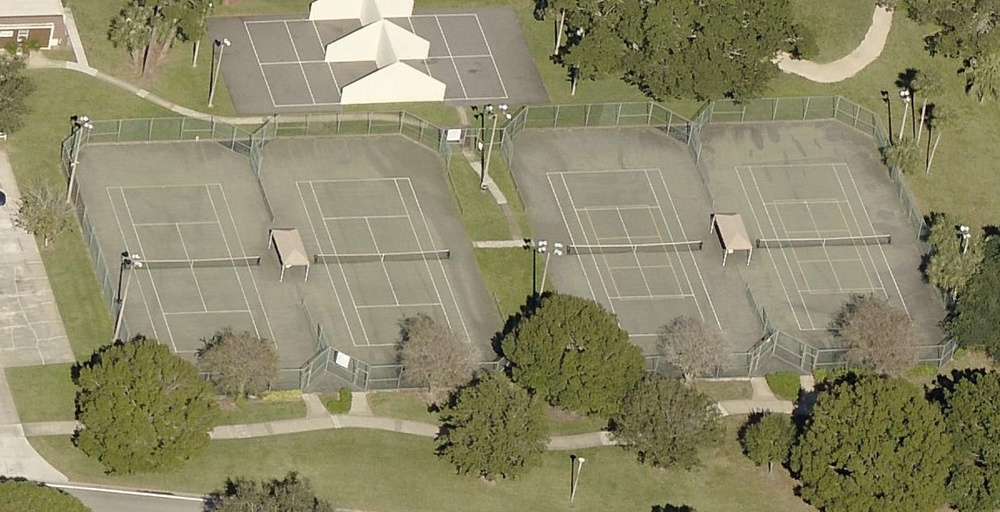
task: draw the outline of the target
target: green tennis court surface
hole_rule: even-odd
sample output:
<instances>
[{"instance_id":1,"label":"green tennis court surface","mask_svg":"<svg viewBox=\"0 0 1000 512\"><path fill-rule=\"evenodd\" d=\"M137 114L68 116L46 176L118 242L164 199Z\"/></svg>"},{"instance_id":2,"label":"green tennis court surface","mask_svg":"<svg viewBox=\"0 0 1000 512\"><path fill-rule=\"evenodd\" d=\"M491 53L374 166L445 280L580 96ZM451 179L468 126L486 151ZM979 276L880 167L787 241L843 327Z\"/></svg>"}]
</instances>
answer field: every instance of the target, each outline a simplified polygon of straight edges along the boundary
<instances>
[{"instance_id":1,"label":"green tennis court surface","mask_svg":"<svg viewBox=\"0 0 1000 512\"><path fill-rule=\"evenodd\" d=\"M124 271L125 320L129 334L143 333L170 345L178 353L193 354L209 336L226 327L247 331L276 344L284 367L297 367L317 351L317 324L335 350L373 364L393 362L402 318L423 313L447 324L461 338L475 345L487 360L491 357L489 341L500 318L479 276L470 244L457 219L437 155L399 137L373 139L278 139L262 152L268 163L259 183L245 158L213 143L180 143L119 146L91 144L83 151L79 172L81 191L107 267L117 275L120 252L136 253L149 265ZM279 259L268 238L270 228L297 228L310 266L307 280L304 266L286 268L281 283Z\"/></svg>"}]
</instances>

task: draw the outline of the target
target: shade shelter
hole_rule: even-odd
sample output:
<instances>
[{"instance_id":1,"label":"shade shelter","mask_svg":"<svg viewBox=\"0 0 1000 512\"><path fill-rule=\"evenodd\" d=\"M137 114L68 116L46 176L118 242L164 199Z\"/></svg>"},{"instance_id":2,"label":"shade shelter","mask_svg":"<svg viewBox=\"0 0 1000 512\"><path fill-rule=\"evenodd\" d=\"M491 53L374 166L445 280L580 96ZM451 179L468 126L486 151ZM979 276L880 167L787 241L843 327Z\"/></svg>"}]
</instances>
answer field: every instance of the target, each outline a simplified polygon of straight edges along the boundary
<instances>
[{"instance_id":1,"label":"shade shelter","mask_svg":"<svg viewBox=\"0 0 1000 512\"><path fill-rule=\"evenodd\" d=\"M753 244L747 232L741 215L736 213L712 213L711 219L710 233L718 230L724 248L723 266L725 266L728 254L738 251L747 251L747 264L749 267L753 249Z\"/></svg>"},{"instance_id":2,"label":"shade shelter","mask_svg":"<svg viewBox=\"0 0 1000 512\"><path fill-rule=\"evenodd\" d=\"M305 267L305 276L304 280L308 280L309 270L311 261L307 254L300 236L298 230L293 228L276 228L270 230L269 237L268 248L274 247L281 267L279 282L282 282L284 273L287 268L298 267Z\"/></svg>"}]
</instances>

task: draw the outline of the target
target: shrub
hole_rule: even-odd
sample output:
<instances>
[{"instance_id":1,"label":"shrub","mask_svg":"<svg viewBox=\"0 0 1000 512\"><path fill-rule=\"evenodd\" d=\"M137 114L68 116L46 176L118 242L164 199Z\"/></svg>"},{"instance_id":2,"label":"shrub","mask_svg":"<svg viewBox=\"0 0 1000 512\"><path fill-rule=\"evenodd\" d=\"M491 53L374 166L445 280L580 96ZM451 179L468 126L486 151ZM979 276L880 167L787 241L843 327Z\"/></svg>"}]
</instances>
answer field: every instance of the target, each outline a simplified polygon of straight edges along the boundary
<instances>
[{"instance_id":1,"label":"shrub","mask_svg":"<svg viewBox=\"0 0 1000 512\"><path fill-rule=\"evenodd\" d=\"M327 410L332 414L346 414L350 411L352 402L352 393L350 389L345 387L340 389L338 394L323 394L321 398Z\"/></svg>"},{"instance_id":2,"label":"shrub","mask_svg":"<svg viewBox=\"0 0 1000 512\"><path fill-rule=\"evenodd\" d=\"M786 400L797 401L800 389L800 377L796 372L784 371L767 374L765 378L771 390L778 398Z\"/></svg>"}]
</instances>

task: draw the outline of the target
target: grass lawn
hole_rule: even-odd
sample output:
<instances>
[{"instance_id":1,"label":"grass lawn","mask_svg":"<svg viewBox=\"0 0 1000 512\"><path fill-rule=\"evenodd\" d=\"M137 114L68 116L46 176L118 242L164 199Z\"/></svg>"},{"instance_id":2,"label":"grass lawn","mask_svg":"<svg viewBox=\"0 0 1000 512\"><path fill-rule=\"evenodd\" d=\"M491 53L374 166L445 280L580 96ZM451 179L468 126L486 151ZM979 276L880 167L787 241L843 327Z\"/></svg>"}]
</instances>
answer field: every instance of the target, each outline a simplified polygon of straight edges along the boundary
<instances>
[{"instance_id":1,"label":"grass lawn","mask_svg":"<svg viewBox=\"0 0 1000 512\"><path fill-rule=\"evenodd\" d=\"M367 394L369 406L375 416L389 417L426 423L438 424L440 420L439 413L430 411L427 405L423 400L420 392L403 391L393 392L376 392Z\"/></svg>"},{"instance_id":2,"label":"grass lawn","mask_svg":"<svg viewBox=\"0 0 1000 512\"><path fill-rule=\"evenodd\" d=\"M521 307L525 305L532 291L532 252L518 248L506 248L504 249L476 249L475 254L487 288L492 293L500 312L502 318L506 319L513 315L520 313ZM540 287L546 258L539 256L537 260L537 280ZM552 282L547 282L545 290L552 290ZM497 326L498 330L503 326Z\"/></svg>"},{"instance_id":3,"label":"grass lawn","mask_svg":"<svg viewBox=\"0 0 1000 512\"><path fill-rule=\"evenodd\" d=\"M797 401L800 391L801 382L798 373L787 371L768 373L765 377L768 385L773 394L779 399L793 401Z\"/></svg>"},{"instance_id":4,"label":"grass lawn","mask_svg":"<svg viewBox=\"0 0 1000 512\"><path fill-rule=\"evenodd\" d=\"M607 418L592 417L569 411L565 411L555 407L546 406L546 415L548 420L550 436L563 436L581 434L595 432L608 429L608 422Z\"/></svg>"},{"instance_id":5,"label":"grass lawn","mask_svg":"<svg viewBox=\"0 0 1000 512\"><path fill-rule=\"evenodd\" d=\"M463 154L453 155L449 163L448 178L459 208L461 220L469 236L474 241L487 240L500 240L509 239L511 235L504 217L503 211L490 194L481 190L479 186L479 177L473 170Z\"/></svg>"},{"instance_id":6,"label":"grass lawn","mask_svg":"<svg viewBox=\"0 0 1000 512\"><path fill-rule=\"evenodd\" d=\"M741 380L696 380L693 385L697 390L707 395L717 401L751 399L752 395L752 389L749 381Z\"/></svg>"},{"instance_id":7,"label":"grass lawn","mask_svg":"<svg viewBox=\"0 0 1000 512\"><path fill-rule=\"evenodd\" d=\"M225 425L247 424L292 419L303 418L307 415L304 401L267 402L260 400L247 401L242 407L222 411L218 424Z\"/></svg>"},{"instance_id":8,"label":"grass lawn","mask_svg":"<svg viewBox=\"0 0 1000 512\"><path fill-rule=\"evenodd\" d=\"M813 29L816 35L816 41L820 53L810 59L819 62L828 62L836 60L847 55L861 43L870 25L875 6L874 2L867 0L834 0L823 2L807 0L791 0L794 19ZM905 13L899 12L895 17L904 17Z\"/></svg>"},{"instance_id":9,"label":"grass lawn","mask_svg":"<svg viewBox=\"0 0 1000 512\"><path fill-rule=\"evenodd\" d=\"M418 392L382 392L368 394L369 405L376 416L389 417L434 424L440 423L440 413L429 411L427 406ZM599 431L607 428L607 420L580 415L576 413L563 411L553 407L546 407L546 415L549 421L550 435L554 436L571 435Z\"/></svg>"},{"instance_id":10,"label":"grass lawn","mask_svg":"<svg viewBox=\"0 0 1000 512\"><path fill-rule=\"evenodd\" d=\"M569 452L546 453L542 465L520 479L488 485L473 477L455 475L452 466L434 456L435 442L429 439L386 432L358 430L334 430L247 440L213 441L203 455L174 471L160 474L117 477L104 475L99 465L74 448L67 436L31 437L34 448L73 480L139 488L194 492L206 492L219 488L228 476L275 477L293 469L315 482L334 482L338 485L316 485L317 493L339 507L387 512L404 511L465 512L473 505L479 511L540 510L551 511L569 510L586 511L628 510L644 511L659 503L688 504L700 510L781 511L793 512L813 510L792 494L792 481L780 471L769 477L764 468L754 467L741 453L734 434L739 420L730 420L726 442L718 448L706 451L703 466L689 472L677 470L662 471L639 465L630 453L611 447L581 450L575 454L587 458L574 504L568 503Z\"/></svg>"},{"instance_id":11,"label":"grass lawn","mask_svg":"<svg viewBox=\"0 0 1000 512\"><path fill-rule=\"evenodd\" d=\"M77 389L71 378L72 364L55 364L50 365L6 368L4 371L12 394L19 417L22 422L35 422L71 420L75 418L75 397Z\"/></svg>"},{"instance_id":12,"label":"grass lawn","mask_svg":"<svg viewBox=\"0 0 1000 512\"><path fill-rule=\"evenodd\" d=\"M30 113L22 130L10 135L8 149L18 184L23 189L37 183L44 183L64 190L65 184L59 165L60 142L69 134L71 115L86 114L95 119L162 116L169 113L154 105L86 75L66 70L31 70L30 75L38 87L29 99ZM100 293L90 258L77 224L73 222L72 229L59 236L51 247L40 252L74 353L78 359L85 359L111 338L112 328L108 310Z\"/></svg>"}]
</instances>

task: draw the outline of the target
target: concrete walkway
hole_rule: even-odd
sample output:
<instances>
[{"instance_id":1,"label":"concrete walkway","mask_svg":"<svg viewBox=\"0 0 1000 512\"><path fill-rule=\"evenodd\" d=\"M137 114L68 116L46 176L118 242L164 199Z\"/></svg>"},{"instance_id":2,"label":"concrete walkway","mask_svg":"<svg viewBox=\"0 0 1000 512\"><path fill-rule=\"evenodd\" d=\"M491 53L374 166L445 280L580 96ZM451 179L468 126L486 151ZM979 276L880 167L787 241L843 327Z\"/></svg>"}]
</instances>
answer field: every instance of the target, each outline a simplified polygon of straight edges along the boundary
<instances>
[{"instance_id":1,"label":"concrete walkway","mask_svg":"<svg viewBox=\"0 0 1000 512\"><path fill-rule=\"evenodd\" d=\"M245 439L332 429L353 428L388 431L428 438L436 438L439 433L440 425L392 418L374 416L368 404L366 393L353 393L351 411L346 415L330 415L316 394L308 393L303 395L307 411L305 418L249 424L217 426L210 434L213 440ZM764 378L752 378L750 382L753 390L752 399L718 402L718 408L723 415L744 414L765 411L771 411L791 414L794 410L792 402L777 399L770 390ZM586 448L616 445L611 432L599 431L582 434L551 437L547 449L554 451L567 451ZM78 423L71 421L55 422L29 423L23 425L23 433L30 435L71 435L78 427Z\"/></svg>"},{"instance_id":2,"label":"concrete walkway","mask_svg":"<svg viewBox=\"0 0 1000 512\"><path fill-rule=\"evenodd\" d=\"M855 75L877 59L883 50L890 31L892 19L892 11L884 7L876 7L872 17L872 22L862 42L848 55L835 61L827 63L817 63L806 60L796 60L786 53L782 53L775 59L780 69L786 73L795 74L817 83L833 83L842 81Z\"/></svg>"}]
</instances>

